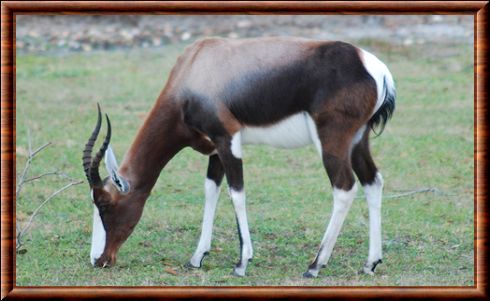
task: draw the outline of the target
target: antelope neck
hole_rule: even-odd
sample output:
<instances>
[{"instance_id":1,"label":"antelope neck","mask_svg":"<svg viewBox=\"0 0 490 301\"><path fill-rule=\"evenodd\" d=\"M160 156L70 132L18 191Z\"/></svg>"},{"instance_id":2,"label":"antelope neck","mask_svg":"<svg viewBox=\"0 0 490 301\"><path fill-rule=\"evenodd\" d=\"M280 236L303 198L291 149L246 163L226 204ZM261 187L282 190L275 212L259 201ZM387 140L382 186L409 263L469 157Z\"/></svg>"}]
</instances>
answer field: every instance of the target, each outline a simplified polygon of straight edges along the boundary
<instances>
[{"instance_id":1,"label":"antelope neck","mask_svg":"<svg viewBox=\"0 0 490 301\"><path fill-rule=\"evenodd\" d=\"M183 148L188 145L184 127L181 121L178 106L166 100L163 99L158 101L151 111L140 129L134 141L126 155L120 169L120 173L129 180L132 190L140 192L150 192L156 182L161 171L170 160Z\"/></svg>"}]
</instances>

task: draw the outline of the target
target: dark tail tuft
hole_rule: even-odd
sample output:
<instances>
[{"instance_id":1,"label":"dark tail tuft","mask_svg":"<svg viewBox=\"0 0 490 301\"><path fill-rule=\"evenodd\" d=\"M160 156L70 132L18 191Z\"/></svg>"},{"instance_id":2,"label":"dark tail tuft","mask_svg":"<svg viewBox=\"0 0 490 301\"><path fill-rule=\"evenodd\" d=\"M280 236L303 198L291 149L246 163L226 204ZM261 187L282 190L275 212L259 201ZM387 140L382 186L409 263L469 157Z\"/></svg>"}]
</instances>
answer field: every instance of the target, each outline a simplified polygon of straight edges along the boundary
<instances>
[{"instance_id":1,"label":"dark tail tuft","mask_svg":"<svg viewBox=\"0 0 490 301\"><path fill-rule=\"evenodd\" d=\"M388 120L392 117L395 107L396 91L392 82L387 82L386 75L383 80L383 87L384 99L382 104L378 110L374 114L370 119L368 124L372 131L378 136L382 133ZM378 132L375 130L379 128Z\"/></svg>"}]
</instances>

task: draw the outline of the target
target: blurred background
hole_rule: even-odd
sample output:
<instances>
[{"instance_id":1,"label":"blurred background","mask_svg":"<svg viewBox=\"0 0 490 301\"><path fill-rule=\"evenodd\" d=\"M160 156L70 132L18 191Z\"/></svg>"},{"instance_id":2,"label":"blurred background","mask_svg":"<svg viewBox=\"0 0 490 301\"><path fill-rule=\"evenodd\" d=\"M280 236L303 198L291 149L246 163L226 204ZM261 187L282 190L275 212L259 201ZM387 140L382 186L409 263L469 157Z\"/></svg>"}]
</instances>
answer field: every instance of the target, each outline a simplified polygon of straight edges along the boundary
<instances>
[{"instance_id":1,"label":"blurred background","mask_svg":"<svg viewBox=\"0 0 490 301\"><path fill-rule=\"evenodd\" d=\"M374 39L407 46L414 44L437 43L473 43L473 16L444 16L440 15L412 16L371 16L18 16L16 25L17 35L17 50L32 52L55 51L86 51L141 47L157 47L179 42L188 42L203 36L218 36L234 38L265 36L297 36L333 40L356 41L366 39Z\"/></svg>"}]
</instances>

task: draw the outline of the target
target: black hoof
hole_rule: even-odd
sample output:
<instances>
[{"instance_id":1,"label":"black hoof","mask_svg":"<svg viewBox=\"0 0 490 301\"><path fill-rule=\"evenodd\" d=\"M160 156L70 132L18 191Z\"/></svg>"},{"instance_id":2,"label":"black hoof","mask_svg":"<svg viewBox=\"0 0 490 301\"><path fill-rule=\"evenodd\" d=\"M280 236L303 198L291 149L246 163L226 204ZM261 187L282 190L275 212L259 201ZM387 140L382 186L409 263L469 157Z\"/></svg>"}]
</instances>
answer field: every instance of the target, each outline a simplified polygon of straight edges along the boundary
<instances>
[{"instance_id":1,"label":"black hoof","mask_svg":"<svg viewBox=\"0 0 490 301\"><path fill-rule=\"evenodd\" d=\"M374 262L371 270L373 273L378 264L382 263L382 261L380 258L378 261Z\"/></svg>"},{"instance_id":2,"label":"black hoof","mask_svg":"<svg viewBox=\"0 0 490 301\"><path fill-rule=\"evenodd\" d=\"M378 264L382 263L382 260L380 259L372 263L371 271L373 274Z\"/></svg>"},{"instance_id":3,"label":"black hoof","mask_svg":"<svg viewBox=\"0 0 490 301\"><path fill-rule=\"evenodd\" d=\"M245 271L241 272L239 271L235 268L232 273L233 276L240 277L245 277Z\"/></svg>"},{"instance_id":4,"label":"black hoof","mask_svg":"<svg viewBox=\"0 0 490 301\"><path fill-rule=\"evenodd\" d=\"M315 278L315 276L308 271L304 273L303 272L303 277L306 278Z\"/></svg>"},{"instance_id":5,"label":"black hoof","mask_svg":"<svg viewBox=\"0 0 490 301\"><path fill-rule=\"evenodd\" d=\"M184 266L185 268L192 269L198 269L202 266L197 267L193 265L192 265L190 261L189 261L185 263Z\"/></svg>"},{"instance_id":6,"label":"black hoof","mask_svg":"<svg viewBox=\"0 0 490 301\"><path fill-rule=\"evenodd\" d=\"M374 272L378 264L382 263L382 260L380 259L376 261L369 265L367 264L358 272L361 273L362 273L370 275L374 275Z\"/></svg>"}]
</instances>

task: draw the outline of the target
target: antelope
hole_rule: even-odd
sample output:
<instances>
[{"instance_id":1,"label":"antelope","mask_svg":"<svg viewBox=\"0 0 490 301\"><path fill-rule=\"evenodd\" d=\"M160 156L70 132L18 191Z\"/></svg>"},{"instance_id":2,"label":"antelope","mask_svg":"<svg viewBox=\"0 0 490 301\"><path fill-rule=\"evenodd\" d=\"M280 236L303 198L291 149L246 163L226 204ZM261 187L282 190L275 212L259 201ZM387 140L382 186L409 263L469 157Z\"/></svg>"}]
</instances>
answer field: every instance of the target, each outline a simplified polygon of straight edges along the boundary
<instances>
[{"instance_id":1,"label":"antelope","mask_svg":"<svg viewBox=\"0 0 490 301\"><path fill-rule=\"evenodd\" d=\"M110 146L111 124L106 114L107 134L98 152L92 158L92 151L101 127L101 112L98 106L98 120L83 152L83 166L89 184L94 205L92 242L90 255L92 265L98 267L115 265L117 252L139 221L146 201L161 171L174 156L185 147L190 147L210 158L204 185L205 199L201 234L197 247L186 267L201 268L204 257L210 252L214 218L222 180L226 177L236 217L240 247L240 258L233 271L235 276L245 276L246 268L253 255L253 250L247 217L242 162L242 144L266 144L281 148L295 148L313 144L321 157L333 190L333 211L316 256L303 277L317 277L321 268L326 266L346 216L357 191L354 172L364 189L369 211L369 251L367 260L361 271L372 275L377 265L382 262L381 210L383 179L372 158L369 146L370 130L380 135L395 108L395 88L393 78L386 65L369 52L345 42L276 37L272 38L236 39L208 38L199 40L186 48L171 71L166 84L138 132L120 167ZM109 176L102 180L99 173L99 165L103 158Z\"/></svg>"}]
</instances>

